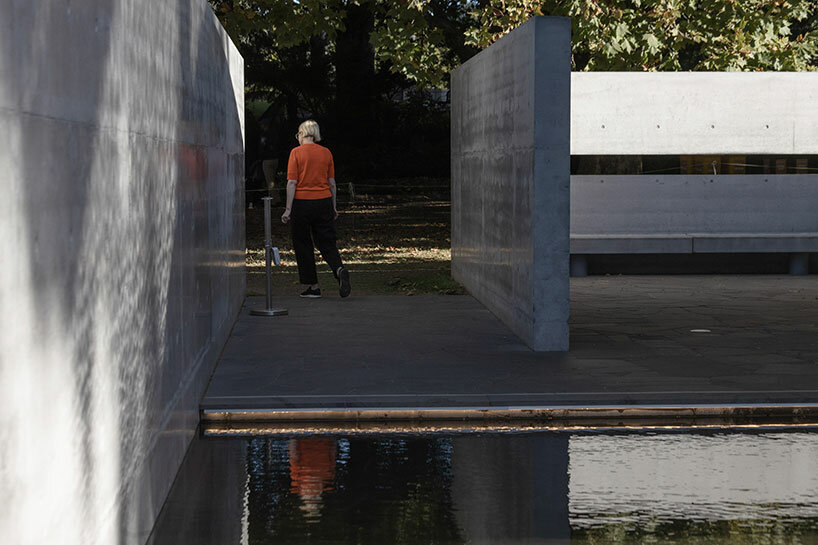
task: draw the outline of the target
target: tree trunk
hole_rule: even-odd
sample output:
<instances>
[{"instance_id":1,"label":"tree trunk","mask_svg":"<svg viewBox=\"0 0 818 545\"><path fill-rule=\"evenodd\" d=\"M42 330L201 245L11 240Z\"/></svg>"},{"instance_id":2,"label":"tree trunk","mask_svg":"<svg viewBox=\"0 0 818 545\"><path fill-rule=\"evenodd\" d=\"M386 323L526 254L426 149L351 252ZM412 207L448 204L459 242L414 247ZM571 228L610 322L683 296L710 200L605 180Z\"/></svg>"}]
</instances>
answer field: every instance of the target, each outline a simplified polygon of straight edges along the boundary
<instances>
[{"instance_id":1,"label":"tree trunk","mask_svg":"<svg viewBox=\"0 0 818 545\"><path fill-rule=\"evenodd\" d=\"M356 157L355 149L362 141L376 138L374 131L374 74L374 48L370 42L370 36L374 28L374 14L370 5L350 5L347 8L345 24L346 30L338 34L336 44L335 64L336 70L336 105L334 117L337 121L338 136L343 135L343 141L350 145L348 153L341 153L356 162L362 157Z\"/></svg>"}]
</instances>

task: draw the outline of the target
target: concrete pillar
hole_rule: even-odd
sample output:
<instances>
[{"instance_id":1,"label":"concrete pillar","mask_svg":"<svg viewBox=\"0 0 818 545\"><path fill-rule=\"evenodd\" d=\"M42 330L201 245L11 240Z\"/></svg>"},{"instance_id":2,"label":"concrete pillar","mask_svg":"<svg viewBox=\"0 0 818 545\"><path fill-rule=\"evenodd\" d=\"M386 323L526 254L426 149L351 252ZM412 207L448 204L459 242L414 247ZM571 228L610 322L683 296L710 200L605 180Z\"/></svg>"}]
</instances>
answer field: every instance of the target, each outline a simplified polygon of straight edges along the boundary
<instances>
[{"instance_id":1,"label":"concrete pillar","mask_svg":"<svg viewBox=\"0 0 818 545\"><path fill-rule=\"evenodd\" d=\"M572 255L570 258L570 277L584 277L588 275L587 268L587 258L583 255Z\"/></svg>"},{"instance_id":2,"label":"concrete pillar","mask_svg":"<svg viewBox=\"0 0 818 545\"><path fill-rule=\"evenodd\" d=\"M569 18L535 17L452 72L452 275L535 351L567 351L569 342L569 236L571 29Z\"/></svg>"},{"instance_id":3,"label":"concrete pillar","mask_svg":"<svg viewBox=\"0 0 818 545\"><path fill-rule=\"evenodd\" d=\"M792 275L809 275L809 253L794 253L789 255L789 273Z\"/></svg>"}]
</instances>

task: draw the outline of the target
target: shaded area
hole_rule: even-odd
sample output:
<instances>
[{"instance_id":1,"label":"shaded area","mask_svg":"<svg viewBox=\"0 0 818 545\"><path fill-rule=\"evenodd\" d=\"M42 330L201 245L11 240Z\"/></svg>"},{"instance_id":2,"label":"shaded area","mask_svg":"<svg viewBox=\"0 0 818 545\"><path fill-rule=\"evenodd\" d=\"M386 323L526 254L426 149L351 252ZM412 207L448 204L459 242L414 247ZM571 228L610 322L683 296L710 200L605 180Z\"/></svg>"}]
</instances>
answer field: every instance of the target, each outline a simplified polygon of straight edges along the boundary
<instances>
[{"instance_id":1,"label":"shaded area","mask_svg":"<svg viewBox=\"0 0 818 545\"><path fill-rule=\"evenodd\" d=\"M767 276L590 277L572 280L571 351L565 354L533 353L481 305L469 296L381 297L325 297L321 300L275 297L273 306L290 308L289 316L272 319L249 317L248 308L264 304L260 297L248 299L201 405L205 408L458 407L584 404L818 402L818 289L810 277Z\"/></svg>"},{"instance_id":2,"label":"shaded area","mask_svg":"<svg viewBox=\"0 0 818 545\"><path fill-rule=\"evenodd\" d=\"M251 441L248 448L249 472L249 543L302 543L305 537L314 542L343 543L463 543L456 526L449 489L452 478L449 459L451 447L447 441L430 441L419 438L398 438L379 441L323 437L302 437L281 441L261 439Z\"/></svg>"}]
</instances>

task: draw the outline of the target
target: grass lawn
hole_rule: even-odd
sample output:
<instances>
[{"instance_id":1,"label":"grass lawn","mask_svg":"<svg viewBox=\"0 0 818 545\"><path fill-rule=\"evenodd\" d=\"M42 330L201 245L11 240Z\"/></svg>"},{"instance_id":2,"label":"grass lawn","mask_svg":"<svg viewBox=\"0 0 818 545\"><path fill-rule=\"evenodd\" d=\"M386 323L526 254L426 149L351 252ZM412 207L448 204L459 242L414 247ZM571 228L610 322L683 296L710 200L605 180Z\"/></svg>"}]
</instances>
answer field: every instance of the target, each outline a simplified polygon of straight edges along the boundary
<instances>
[{"instance_id":1,"label":"grass lawn","mask_svg":"<svg viewBox=\"0 0 818 545\"><path fill-rule=\"evenodd\" d=\"M402 185L393 185L390 194L384 194L383 184L377 187L360 184L351 192L345 187L339 196L338 246L346 267L351 271L352 295L380 295L462 294L466 291L450 276L450 206L447 190L425 189L412 179ZM273 268L273 295L297 295L303 289L299 283L289 226L281 224L282 204L273 204L272 233L273 246L278 246L281 256L281 266ZM259 206L246 211L247 258L247 295L265 295L263 207ZM320 254L316 252L320 286L325 295L337 296L337 284ZM382 192L377 195L362 192L369 188ZM438 180L435 188L445 187Z\"/></svg>"}]
</instances>

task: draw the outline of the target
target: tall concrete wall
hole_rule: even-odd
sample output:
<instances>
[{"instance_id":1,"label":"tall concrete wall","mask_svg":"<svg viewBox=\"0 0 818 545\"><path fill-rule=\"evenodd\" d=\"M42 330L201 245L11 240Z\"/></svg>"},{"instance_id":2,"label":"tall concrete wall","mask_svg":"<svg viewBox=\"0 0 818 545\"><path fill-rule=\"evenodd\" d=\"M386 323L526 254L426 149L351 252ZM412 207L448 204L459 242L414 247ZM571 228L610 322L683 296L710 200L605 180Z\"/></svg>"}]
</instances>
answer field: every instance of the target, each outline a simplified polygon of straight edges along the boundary
<instances>
[{"instance_id":1,"label":"tall concrete wall","mask_svg":"<svg viewBox=\"0 0 818 545\"><path fill-rule=\"evenodd\" d=\"M0 544L75 544L144 543L197 426L199 399L242 301L244 288L243 179L243 62L204 0L56 0L45 2L2 0L0 25L0 318L0 494L5 502L0 518Z\"/></svg>"},{"instance_id":2,"label":"tall concrete wall","mask_svg":"<svg viewBox=\"0 0 818 545\"><path fill-rule=\"evenodd\" d=\"M452 275L534 350L568 350L569 277L570 75L570 21L566 18L535 17L452 72L451 90L452 104Z\"/></svg>"},{"instance_id":3,"label":"tall concrete wall","mask_svg":"<svg viewBox=\"0 0 818 545\"><path fill-rule=\"evenodd\" d=\"M588 73L579 72L572 74L571 112L571 153L575 155L711 154L818 154L818 72L785 73L617 72Z\"/></svg>"}]
</instances>

